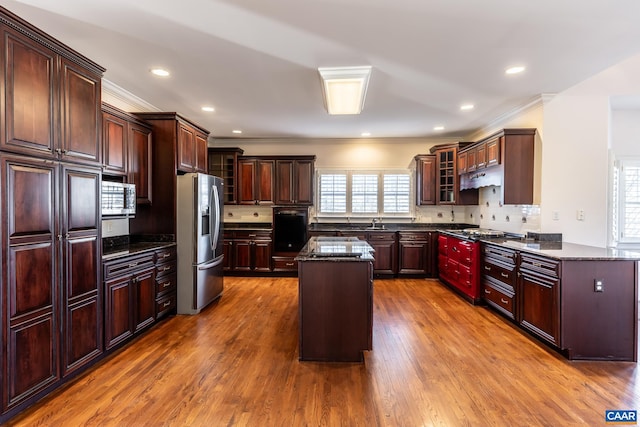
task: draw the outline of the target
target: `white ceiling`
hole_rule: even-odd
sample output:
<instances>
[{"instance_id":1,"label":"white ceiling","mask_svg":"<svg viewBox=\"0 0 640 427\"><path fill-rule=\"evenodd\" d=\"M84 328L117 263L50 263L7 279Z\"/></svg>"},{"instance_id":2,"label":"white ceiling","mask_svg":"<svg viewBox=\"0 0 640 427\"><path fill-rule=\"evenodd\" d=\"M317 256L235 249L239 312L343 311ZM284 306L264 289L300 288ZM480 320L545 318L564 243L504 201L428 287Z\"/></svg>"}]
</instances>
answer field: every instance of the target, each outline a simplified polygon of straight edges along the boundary
<instances>
[{"instance_id":1,"label":"white ceiling","mask_svg":"<svg viewBox=\"0 0 640 427\"><path fill-rule=\"evenodd\" d=\"M215 137L232 137L232 129L241 129L246 138L351 138L367 131L374 137L425 137L465 135L542 94L559 92L606 68L640 52L640 1L632 0L266 0L3 0L2 5L108 69L104 78L164 111L176 111L209 129ZM363 113L357 116L329 116L324 109L317 67L372 65L373 69ZM164 79L151 76L150 67L165 66L173 74ZM503 71L511 65L526 65L526 72L516 76L506 76ZM462 103L474 103L473 111L459 111ZM214 114L200 111L202 105L215 106ZM445 127L445 131L433 131L438 124Z\"/></svg>"}]
</instances>

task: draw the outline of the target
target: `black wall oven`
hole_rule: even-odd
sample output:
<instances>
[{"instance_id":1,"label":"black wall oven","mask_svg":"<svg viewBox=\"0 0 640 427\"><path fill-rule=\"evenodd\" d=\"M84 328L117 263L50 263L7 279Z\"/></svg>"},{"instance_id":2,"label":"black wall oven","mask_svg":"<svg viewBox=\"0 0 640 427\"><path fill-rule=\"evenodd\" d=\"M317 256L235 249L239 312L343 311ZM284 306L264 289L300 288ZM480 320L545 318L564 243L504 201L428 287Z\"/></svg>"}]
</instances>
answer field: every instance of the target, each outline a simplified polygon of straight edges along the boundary
<instances>
[{"instance_id":1,"label":"black wall oven","mask_svg":"<svg viewBox=\"0 0 640 427\"><path fill-rule=\"evenodd\" d=\"M305 244L307 240L308 208L304 207L274 207L273 216L273 227L274 235L273 239L274 245L274 251L276 254L283 253L299 252Z\"/></svg>"}]
</instances>

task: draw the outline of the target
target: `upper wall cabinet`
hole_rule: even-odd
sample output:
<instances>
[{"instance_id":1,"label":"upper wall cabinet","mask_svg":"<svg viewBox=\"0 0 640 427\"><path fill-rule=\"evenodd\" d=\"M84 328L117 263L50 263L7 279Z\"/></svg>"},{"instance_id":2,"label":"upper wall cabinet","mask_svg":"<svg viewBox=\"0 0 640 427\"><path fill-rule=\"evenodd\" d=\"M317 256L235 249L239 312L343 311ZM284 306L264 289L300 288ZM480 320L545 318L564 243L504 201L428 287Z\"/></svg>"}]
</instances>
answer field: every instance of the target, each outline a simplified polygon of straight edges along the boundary
<instances>
[{"instance_id":1,"label":"upper wall cabinet","mask_svg":"<svg viewBox=\"0 0 640 427\"><path fill-rule=\"evenodd\" d=\"M103 102L102 106L104 175L126 176L128 182L136 185L137 204L148 204L152 202L152 131L151 126L132 115Z\"/></svg>"},{"instance_id":2,"label":"upper wall cabinet","mask_svg":"<svg viewBox=\"0 0 640 427\"><path fill-rule=\"evenodd\" d=\"M276 159L276 204L285 205L313 205L313 183L315 156L307 156L303 157L285 157Z\"/></svg>"},{"instance_id":3,"label":"upper wall cabinet","mask_svg":"<svg viewBox=\"0 0 640 427\"><path fill-rule=\"evenodd\" d=\"M447 144L435 146L430 149L431 154L435 155L435 162L436 204L441 205L473 205L478 203L478 189L461 191L460 180L457 172L458 164L458 153L459 149L471 143L461 142L453 144ZM466 160L468 168L469 157Z\"/></svg>"},{"instance_id":4,"label":"upper wall cabinet","mask_svg":"<svg viewBox=\"0 0 640 427\"><path fill-rule=\"evenodd\" d=\"M416 205L436 205L436 155L415 155L416 167Z\"/></svg>"},{"instance_id":5,"label":"upper wall cabinet","mask_svg":"<svg viewBox=\"0 0 640 427\"><path fill-rule=\"evenodd\" d=\"M29 25L4 12L0 16L0 27L4 55L0 55L0 61L5 79L0 88L0 95L5 125L0 140L0 149L55 160L61 160L92 165L100 165L102 161L102 148L100 143L101 117L100 106L102 73L106 70Z\"/></svg>"},{"instance_id":6,"label":"upper wall cabinet","mask_svg":"<svg viewBox=\"0 0 640 427\"><path fill-rule=\"evenodd\" d=\"M461 154L467 154L467 165L466 172L460 175L461 189L474 189L492 185L500 187L502 203L507 204L535 204L534 187L535 139L536 129L532 128L522 129L504 129L482 140L463 150ZM476 160L474 169L469 167L472 152L478 153L481 149L484 153L483 162Z\"/></svg>"},{"instance_id":7,"label":"upper wall cabinet","mask_svg":"<svg viewBox=\"0 0 640 427\"><path fill-rule=\"evenodd\" d=\"M275 160L270 158L262 157L240 157L238 160L238 204L274 204L274 199L275 165Z\"/></svg>"},{"instance_id":8,"label":"upper wall cabinet","mask_svg":"<svg viewBox=\"0 0 640 427\"><path fill-rule=\"evenodd\" d=\"M178 170L185 173L194 172L207 173L207 146L208 132L203 132L191 124L184 122L179 122L177 149L177 158Z\"/></svg>"},{"instance_id":9,"label":"upper wall cabinet","mask_svg":"<svg viewBox=\"0 0 640 427\"><path fill-rule=\"evenodd\" d=\"M223 178L224 182L224 204L237 204L237 185L238 181L237 172L237 164L238 156L242 155L244 151L239 148L233 148L208 148L208 174Z\"/></svg>"}]
</instances>

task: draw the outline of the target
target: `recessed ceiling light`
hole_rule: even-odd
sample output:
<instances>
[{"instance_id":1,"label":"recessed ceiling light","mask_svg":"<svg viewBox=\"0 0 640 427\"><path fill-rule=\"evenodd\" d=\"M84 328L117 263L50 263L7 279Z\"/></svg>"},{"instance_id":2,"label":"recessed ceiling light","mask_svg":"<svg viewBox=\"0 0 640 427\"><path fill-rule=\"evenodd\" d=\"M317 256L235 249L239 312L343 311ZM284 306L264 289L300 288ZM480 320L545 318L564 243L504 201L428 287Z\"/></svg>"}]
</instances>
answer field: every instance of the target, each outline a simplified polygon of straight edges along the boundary
<instances>
[{"instance_id":1,"label":"recessed ceiling light","mask_svg":"<svg viewBox=\"0 0 640 427\"><path fill-rule=\"evenodd\" d=\"M525 68L524 66L515 66L513 67L507 68L505 71L506 74L517 74L522 72L526 69Z\"/></svg>"},{"instance_id":2,"label":"recessed ceiling light","mask_svg":"<svg viewBox=\"0 0 640 427\"><path fill-rule=\"evenodd\" d=\"M237 134L241 134L242 132L243 131L239 130L235 129L237 130L232 130L232 133Z\"/></svg>"},{"instance_id":3,"label":"recessed ceiling light","mask_svg":"<svg viewBox=\"0 0 640 427\"><path fill-rule=\"evenodd\" d=\"M439 131L444 130L444 126L436 126L432 129L435 131Z\"/></svg>"},{"instance_id":4,"label":"recessed ceiling light","mask_svg":"<svg viewBox=\"0 0 640 427\"><path fill-rule=\"evenodd\" d=\"M213 112L215 111L214 107L208 106L203 106L201 109L206 112Z\"/></svg>"},{"instance_id":5,"label":"recessed ceiling light","mask_svg":"<svg viewBox=\"0 0 640 427\"><path fill-rule=\"evenodd\" d=\"M460 106L460 110L470 110L474 108L474 105L472 104L464 104Z\"/></svg>"},{"instance_id":6,"label":"recessed ceiling light","mask_svg":"<svg viewBox=\"0 0 640 427\"><path fill-rule=\"evenodd\" d=\"M366 137L371 136L371 133L369 132L362 132L361 135L362 137Z\"/></svg>"},{"instance_id":7,"label":"recessed ceiling light","mask_svg":"<svg viewBox=\"0 0 640 427\"><path fill-rule=\"evenodd\" d=\"M152 74L162 77L166 77L170 75L170 73L168 70L160 68L155 68L150 70Z\"/></svg>"}]
</instances>

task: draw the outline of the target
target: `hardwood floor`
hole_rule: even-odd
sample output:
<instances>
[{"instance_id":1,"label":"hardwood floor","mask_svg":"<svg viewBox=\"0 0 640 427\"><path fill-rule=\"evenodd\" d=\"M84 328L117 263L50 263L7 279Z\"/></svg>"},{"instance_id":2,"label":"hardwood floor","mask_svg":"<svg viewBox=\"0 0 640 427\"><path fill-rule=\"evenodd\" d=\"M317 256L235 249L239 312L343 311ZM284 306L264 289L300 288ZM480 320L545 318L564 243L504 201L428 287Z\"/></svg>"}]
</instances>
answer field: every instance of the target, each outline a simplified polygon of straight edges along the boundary
<instances>
[{"instance_id":1,"label":"hardwood floor","mask_svg":"<svg viewBox=\"0 0 640 427\"><path fill-rule=\"evenodd\" d=\"M162 323L71 384L10 421L15 426L241 426L536 426L603 425L605 409L640 409L640 385L637 364L626 362L570 362L485 308L471 306L435 280L417 279L375 280L373 350L365 355L365 364L335 364L299 362L297 356L297 278L246 278L226 277L222 300L195 316L177 316Z\"/></svg>"}]
</instances>

